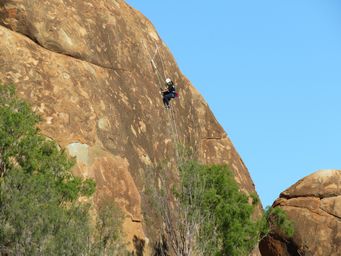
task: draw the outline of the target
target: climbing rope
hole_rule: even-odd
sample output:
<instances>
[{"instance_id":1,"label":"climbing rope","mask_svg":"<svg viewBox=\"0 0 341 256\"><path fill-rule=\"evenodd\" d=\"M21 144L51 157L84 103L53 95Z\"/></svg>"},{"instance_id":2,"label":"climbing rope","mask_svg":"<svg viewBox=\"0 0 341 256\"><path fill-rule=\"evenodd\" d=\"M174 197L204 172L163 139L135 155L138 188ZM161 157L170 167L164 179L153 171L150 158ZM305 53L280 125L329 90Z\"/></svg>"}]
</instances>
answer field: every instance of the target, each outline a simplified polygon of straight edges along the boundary
<instances>
[{"instance_id":1,"label":"climbing rope","mask_svg":"<svg viewBox=\"0 0 341 256\"><path fill-rule=\"evenodd\" d=\"M175 115L175 111L173 107L171 105L170 110L171 114L174 125L175 134L176 136L176 140L178 143L181 142L179 138L177 126L175 121L176 119Z\"/></svg>"},{"instance_id":2,"label":"climbing rope","mask_svg":"<svg viewBox=\"0 0 341 256\"><path fill-rule=\"evenodd\" d=\"M165 67L163 59L158 46L156 45L155 44L156 48L156 53L154 57L156 57L158 55L160 60L163 73L164 81L169 76L167 76ZM175 120L176 120L175 115L175 111L173 107L171 105L170 110L172 119L174 126L174 128L176 136L176 141L178 142L180 141L179 138L178 134L177 127Z\"/></svg>"},{"instance_id":3,"label":"climbing rope","mask_svg":"<svg viewBox=\"0 0 341 256\"><path fill-rule=\"evenodd\" d=\"M182 164L179 161L180 157L179 154L178 149L180 145L180 143L177 127L175 120L175 112L173 108L174 107L170 107L170 112L169 110L171 117L171 119L173 123L172 126L173 124L173 132L174 130L173 136L174 138L172 139L176 142L175 145L175 149L176 153L177 163L178 163Z\"/></svg>"},{"instance_id":4,"label":"climbing rope","mask_svg":"<svg viewBox=\"0 0 341 256\"><path fill-rule=\"evenodd\" d=\"M177 147L178 147L177 143L176 132L174 124L171 110L169 108L169 111L166 111L168 115L169 123L171 127L171 133L172 139L174 143L174 146L173 144L175 151L176 161L178 164L179 160L179 155Z\"/></svg>"},{"instance_id":5,"label":"climbing rope","mask_svg":"<svg viewBox=\"0 0 341 256\"><path fill-rule=\"evenodd\" d=\"M152 56L144 42L143 43L143 44L150 58L150 59L154 72L158 79L159 85L159 89L162 90L163 90L162 81L162 77L161 79L160 74L158 70L157 66L154 61L154 59L157 53L157 48L156 50L153 57Z\"/></svg>"},{"instance_id":6,"label":"climbing rope","mask_svg":"<svg viewBox=\"0 0 341 256\"><path fill-rule=\"evenodd\" d=\"M163 59L161 54L157 45L156 46L157 52L159 56L159 58L161 62L161 66L163 71L164 79L165 81L166 79L168 76L167 76L165 67Z\"/></svg>"},{"instance_id":7,"label":"climbing rope","mask_svg":"<svg viewBox=\"0 0 341 256\"><path fill-rule=\"evenodd\" d=\"M152 57L152 55L149 51L145 43L143 41L143 44L150 58L150 59L154 72L158 79L160 91L161 90L162 92L163 88L163 82L161 82L166 80L166 71L164 63L161 55L159 49L160 48L156 45L155 44L156 48L154 55ZM174 144L175 151L176 155L176 162L179 163L179 154L178 149L179 139L177 127L175 120L175 115L173 107L171 106L168 110L164 108L168 115L169 122L171 127L171 134ZM156 64L155 60L158 55L162 68L162 73L161 73Z\"/></svg>"}]
</instances>

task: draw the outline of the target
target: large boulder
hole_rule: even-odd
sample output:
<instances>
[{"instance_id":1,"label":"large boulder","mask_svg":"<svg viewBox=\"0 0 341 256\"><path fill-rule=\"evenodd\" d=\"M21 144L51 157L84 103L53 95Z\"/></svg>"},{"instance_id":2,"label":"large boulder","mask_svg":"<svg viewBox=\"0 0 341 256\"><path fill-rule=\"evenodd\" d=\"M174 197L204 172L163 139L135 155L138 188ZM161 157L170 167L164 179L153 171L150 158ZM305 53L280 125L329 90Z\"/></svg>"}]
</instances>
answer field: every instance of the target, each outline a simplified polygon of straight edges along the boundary
<instances>
[{"instance_id":1,"label":"large boulder","mask_svg":"<svg viewBox=\"0 0 341 256\"><path fill-rule=\"evenodd\" d=\"M255 193L255 188L248 171L227 135L216 120L203 98L180 71L170 52L150 22L139 12L133 9L122 0L1 0L0 5L0 82L16 84L18 96L29 101L33 107L43 118L40 127L44 135L54 139L73 156L77 157L77 166L73 172L81 176L94 178L97 183L97 191L94 200L95 204L107 197L116 201L125 213L124 229L128 241L138 238L147 242L154 242L158 237L159 224L156 220L147 194L143 193L149 184L148 179L153 173L153 166L167 158L174 164L177 160L177 144L180 143L192 149L198 159L205 163L224 163L230 166L241 189L246 193ZM170 76L178 86L181 98L173 101L172 111L165 111L159 91L166 76ZM158 69L156 74L151 63L151 56L155 56L155 63ZM168 174L176 181L177 175L174 167Z\"/></svg>"},{"instance_id":2,"label":"large boulder","mask_svg":"<svg viewBox=\"0 0 341 256\"><path fill-rule=\"evenodd\" d=\"M341 255L341 171L337 170L323 170L317 172L302 179L288 189L281 193L280 198L276 200L272 207L279 207L286 212L290 220L294 223L295 233L292 238L285 237L280 231L274 231L266 238L261 243L260 247L262 255L271 256L284 256L288 255L293 256L337 256Z\"/></svg>"}]
</instances>

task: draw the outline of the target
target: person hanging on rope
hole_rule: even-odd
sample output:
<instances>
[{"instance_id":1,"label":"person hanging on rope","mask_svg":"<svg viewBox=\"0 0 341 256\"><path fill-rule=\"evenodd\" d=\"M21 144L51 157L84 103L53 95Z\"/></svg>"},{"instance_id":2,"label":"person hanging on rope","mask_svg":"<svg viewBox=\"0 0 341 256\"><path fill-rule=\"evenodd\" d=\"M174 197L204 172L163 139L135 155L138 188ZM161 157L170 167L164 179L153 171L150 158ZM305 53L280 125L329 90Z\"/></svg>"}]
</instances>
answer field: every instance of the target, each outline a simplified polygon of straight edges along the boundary
<instances>
[{"instance_id":1,"label":"person hanging on rope","mask_svg":"<svg viewBox=\"0 0 341 256\"><path fill-rule=\"evenodd\" d=\"M166 89L162 91L163 98L163 102L166 108L170 108L170 101L172 98L176 98L178 95L178 93L176 91L175 85L171 79L169 78L167 78L166 81Z\"/></svg>"}]
</instances>

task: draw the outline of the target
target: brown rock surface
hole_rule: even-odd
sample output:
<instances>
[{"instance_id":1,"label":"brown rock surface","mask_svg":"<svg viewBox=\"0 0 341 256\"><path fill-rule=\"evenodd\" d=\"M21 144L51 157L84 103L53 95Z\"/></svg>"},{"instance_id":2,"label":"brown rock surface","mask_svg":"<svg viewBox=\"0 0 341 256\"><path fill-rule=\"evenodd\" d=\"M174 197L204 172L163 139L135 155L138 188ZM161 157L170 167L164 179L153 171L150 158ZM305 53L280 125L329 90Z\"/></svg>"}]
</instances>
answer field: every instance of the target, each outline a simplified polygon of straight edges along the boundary
<instances>
[{"instance_id":1,"label":"brown rock surface","mask_svg":"<svg viewBox=\"0 0 341 256\"><path fill-rule=\"evenodd\" d=\"M55 140L63 147L67 148L70 154L77 157L77 166L74 172L82 176L95 178L98 184L95 202L109 196L119 204L126 214L124 226L129 241L136 236L149 242L156 238L155 223L151 217L147 198L143 193L148 183L145 179L146 173L152 171L151 166L167 157L175 162L175 143L180 142L194 149L201 161L208 163L225 163L230 165L241 188L246 192L255 192L254 185L246 168L225 132L215 119L203 98L182 74L168 49L159 37L153 26L144 16L121 0L2 0L0 4L0 82L16 84L19 96L29 101L44 120L40 125L42 132ZM181 97L173 103L176 129L178 137L171 132L170 112L164 111L158 81L150 64L150 54L154 53L157 45L159 52L156 61L162 75L172 77L178 86ZM176 178L176 172L171 173Z\"/></svg>"},{"instance_id":2,"label":"brown rock surface","mask_svg":"<svg viewBox=\"0 0 341 256\"><path fill-rule=\"evenodd\" d=\"M323 170L315 173L304 178L282 193L272 206L275 207L280 207L287 213L289 218L293 221L295 228L295 233L293 238L289 239L283 236L280 232L276 232L262 242L260 247L262 254L267 256L280 255L333 256L337 256L341 255L341 171L337 170Z\"/></svg>"}]
</instances>

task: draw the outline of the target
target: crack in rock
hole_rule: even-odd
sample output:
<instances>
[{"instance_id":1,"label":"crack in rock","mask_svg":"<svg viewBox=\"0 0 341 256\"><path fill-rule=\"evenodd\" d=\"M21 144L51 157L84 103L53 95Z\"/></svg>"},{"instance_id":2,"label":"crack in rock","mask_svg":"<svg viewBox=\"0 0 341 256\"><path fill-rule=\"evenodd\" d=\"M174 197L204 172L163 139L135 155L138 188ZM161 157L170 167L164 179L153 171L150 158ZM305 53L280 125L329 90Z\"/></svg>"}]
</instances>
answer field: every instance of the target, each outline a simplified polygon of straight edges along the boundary
<instances>
[{"instance_id":1,"label":"crack in rock","mask_svg":"<svg viewBox=\"0 0 341 256\"><path fill-rule=\"evenodd\" d=\"M220 137L209 137L205 138L202 138L202 140L221 140L224 138Z\"/></svg>"},{"instance_id":2,"label":"crack in rock","mask_svg":"<svg viewBox=\"0 0 341 256\"><path fill-rule=\"evenodd\" d=\"M286 199L289 200L299 198L306 198L310 197L322 199L337 197L340 195L338 194L321 195L312 194L298 195L289 195L282 193L281 195L280 193L280 198Z\"/></svg>"},{"instance_id":3,"label":"crack in rock","mask_svg":"<svg viewBox=\"0 0 341 256\"><path fill-rule=\"evenodd\" d=\"M45 50L46 50L55 54L59 54L74 59L93 65L97 67L109 70L116 71L131 72L130 70L122 68L116 68L99 64L100 63L95 63L90 61L76 56L71 54L68 54L64 52L60 52L54 51L51 49L44 47L35 37L29 36L31 35L21 33L13 30L5 26L0 25L2 27L12 32L20 35L24 37L32 42Z\"/></svg>"},{"instance_id":4,"label":"crack in rock","mask_svg":"<svg viewBox=\"0 0 341 256\"><path fill-rule=\"evenodd\" d=\"M305 209L312 213L316 214L320 216L324 216L323 215L315 211L310 208L302 206L286 205L279 205L279 207L296 208L301 209ZM327 214L328 215L329 215L335 218L340 221L341 221L341 217L340 217L329 212L320 207L317 209L315 210L320 210Z\"/></svg>"}]
</instances>

